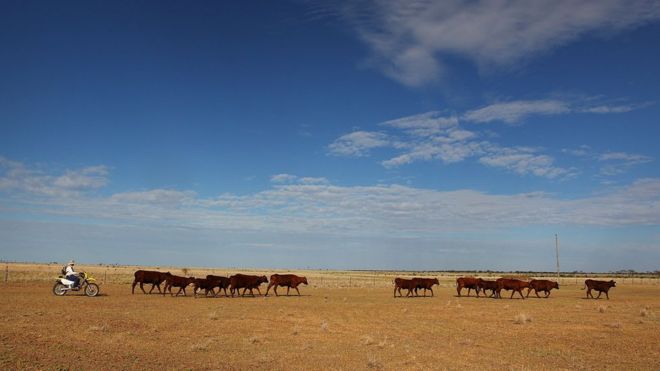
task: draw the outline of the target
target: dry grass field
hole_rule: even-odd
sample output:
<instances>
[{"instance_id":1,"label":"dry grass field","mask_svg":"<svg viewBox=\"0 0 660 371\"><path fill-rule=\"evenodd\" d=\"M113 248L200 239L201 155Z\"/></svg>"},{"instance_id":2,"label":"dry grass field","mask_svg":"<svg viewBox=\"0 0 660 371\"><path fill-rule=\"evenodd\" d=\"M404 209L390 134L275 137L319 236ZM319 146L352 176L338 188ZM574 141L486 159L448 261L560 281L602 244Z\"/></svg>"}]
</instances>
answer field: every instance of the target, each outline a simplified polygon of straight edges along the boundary
<instances>
[{"instance_id":1,"label":"dry grass field","mask_svg":"<svg viewBox=\"0 0 660 371\"><path fill-rule=\"evenodd\" d=\"M310 286L301 286L302 297L208 298L176 297L130 293L131 272L137 267L77 267L95 275L101 282L101 296L90 299L79 294L56 297L51 292L52 278L56 276L60 266L12 264L8 282L0 284L0 369L85 369L263 369L274 370L345 369L581 369L660 370L660 285L620 283L610 292L611 300L585 300L581 285L569 279L547 299L530 298L525 300L492 299L456 296L452 276L440 276L441 284L432 298L392 298L394 272L375 273L310 271L297 273L309 276ZM233 271L189 269L189 275L229 274ZM159 267L181 275L181 268Z\"/></svg>"}]
</instances>

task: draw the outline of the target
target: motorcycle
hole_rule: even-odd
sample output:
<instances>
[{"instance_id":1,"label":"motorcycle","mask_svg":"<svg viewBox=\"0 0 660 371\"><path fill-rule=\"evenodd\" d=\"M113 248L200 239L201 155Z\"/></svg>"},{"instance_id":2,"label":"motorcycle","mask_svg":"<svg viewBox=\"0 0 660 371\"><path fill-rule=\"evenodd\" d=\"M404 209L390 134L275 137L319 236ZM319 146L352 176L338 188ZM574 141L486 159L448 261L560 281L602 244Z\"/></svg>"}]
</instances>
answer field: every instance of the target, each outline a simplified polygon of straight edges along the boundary
<instances>
[{"instance_id":1,"label":"motorcycle","mask_svg":"<svg viewBox=\"0 0 660 371\"><path fill-rule=\"evenodd\" d=\"M69 291L77 291L82 290L86 296L91 297L97 296L100 290L98 285L95 283L96 279L86 272L79 272L80 282L79 287L73 288L74 281L68 280L64 276L60 275L57 280L52 290L55 295L59 296L63 296Z\"/></svg>"}]
</instances>

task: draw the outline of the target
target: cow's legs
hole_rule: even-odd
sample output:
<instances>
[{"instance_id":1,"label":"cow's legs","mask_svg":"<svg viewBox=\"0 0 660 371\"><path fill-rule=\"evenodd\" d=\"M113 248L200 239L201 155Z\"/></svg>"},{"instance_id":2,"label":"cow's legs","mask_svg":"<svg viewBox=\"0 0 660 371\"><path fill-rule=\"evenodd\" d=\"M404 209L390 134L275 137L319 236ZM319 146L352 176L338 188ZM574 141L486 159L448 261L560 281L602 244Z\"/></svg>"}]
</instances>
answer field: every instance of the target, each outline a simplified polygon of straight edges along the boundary
<instances>
[{"instance_id":1,"label":"cow's legs","mask_svg":"<svg viewBox=\"0 0 660 371\"><path fill-rule=\"evenodd\" d=\"M550 290L546 291L545 299L546 298L548 298L550 294Z\"/></svg>"},{"instance_id":2,"label":"cow's legs","mask_svg":"<svg viewBox=\"0 0 660 371\"><path fill-rule=\"evenodd\" d=\"M256 287L256 289L258 290L260 297L262 295L260 291L259 287ZM252 293L252 290L251 291Z\"/></svg>"},{"instance_id":3,"label":"cow's legs","mask_svg":"<svg viewBox=\"0 0 660 371\"><path fill-rule=\"evenodd\" d=\"M597 297L595 298L598 299L599 299L602 293L602 291L599 291L599 293Z\"/></svg>"},{"instance_id":4,"label":"cow's legs","mask_svg":"<svg viewBox=\"0 0 660 371\"><path fill-rule=\"evenodd\" d=\"M137 280L134 280L132 284L132 294L134 294L134 290L136 285L137 285Z\"/></svg>"},{"instance_id":5,"label":"cow's legs","mask_svg":"<svg viewBox=\"0 0 660 371\"><path fill-rule=\"evenodd\" d=\"M297 291L299 296L301 296L300 292L299 291L297 286L295 287L294 287L296 291Z\"/></svg>"},{"instance_id":6,"label":"cow's legs","mask_svg":"<svg viewBox=\"0 0 660 371\"><path fill-rule=\"evenodd\" d=\"M539 294L538 296L538 292L536 289L534 290L537 297L540 298ZM547 295L546 296L547 298Z\"/></svg>"},{"instance_id":7,"label":"cow's legs","mask_svg":"<svg viewBox=\"0 0 660 371\"><path fill-rule=\"evenodd\" d=\"M140 282L140 289L144 292L142 293L146 294L146 292L143 287L143 282Z\"/></svg>"},{"instance_id":8,"label":"cow's legs","mask_svg":"<svg viewBox=\"0 0 660 371\"><path fill-rule=\"evenodd\" d=\"M609 299L608 291L605 291L607 299L608 301Z\"/></svg>"},{"instance_id":9,"label":"cow's legs","mask_svg":"<svg viewBox=\"0 0 660 371\"><path fill-rule=\"evenodd\" d=\"M522 292L522 289L520 289L516 291L519 292L520 295L523 300L525 299L525 298Z\"/></svg>"},{"instance_id":10,"label":"cow's legs","mask_svg":"<svg viewBox=\"0 0 660 371\"><path fill-rule=\"evenodd\" d=\"M434 295L434 293L432 288L429 289L431 293L432 298Z\"/></svg>"},{"instance_id":11,"label":"cow's legs","mask_svg":"<svg viewBox=\"0 0 660 371\"><path fill-rule=\"evenodd\" d=\"M460 298L461 295L461 291L462 287L459 285L457 285L457 293Z\"/></svg>"},{"instance_id":12,"label":"cow's legs","mask_svg":"<svg viewBox=\"0 0 660 371\"><path fill-rule=\"evenodd\" d=\"M268 295L268 293L271 287L273 287L273 283L271 280L271 284L270 282L267 288L266 295L267 297ZM273 290L276 290L276 286L275 289ZM276 294L277 296L277 293Z\"/></svg>"},{"instance_id":13,"label":"cow's legs","mask_svg":"<svg viewBox=\"0 0 660 371\"><path fill-rule=\"evenodd\" d=\"M395 285L393 295L394 299L396 296L397 288Z\"/></svg>"},{"instance_id":14,"label":"cow's legs","mask_svg":"<svg viewBox=\"0 0 660 371\"><path fill-rule=\"evenodd\" d=\"M287 294L285 295L289 296L290 286L287 286Z\"/></svg>"}]
</instances>

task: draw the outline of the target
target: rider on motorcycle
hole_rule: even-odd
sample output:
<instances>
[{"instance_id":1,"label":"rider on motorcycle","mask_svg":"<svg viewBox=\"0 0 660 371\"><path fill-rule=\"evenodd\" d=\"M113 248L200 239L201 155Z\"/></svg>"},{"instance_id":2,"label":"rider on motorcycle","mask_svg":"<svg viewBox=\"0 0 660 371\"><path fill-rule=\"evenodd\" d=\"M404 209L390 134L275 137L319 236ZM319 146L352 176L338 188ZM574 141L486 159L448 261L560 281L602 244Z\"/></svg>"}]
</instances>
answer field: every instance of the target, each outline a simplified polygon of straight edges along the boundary
<instances>
[{"instance_id":1,"label":"rider on motorcycle","mask_svg":"<svg viewBox=\"0 0 660 371\"><path fill-rule=\"evenodd\" d=\"M79 288L80 280L79 273L74 271L74 269L75 261L71 260L67 265L65 269L66 272L65 277L66 279L74 282L73 284L73 288L75 289Z\"/></svg>"}]
</instances>

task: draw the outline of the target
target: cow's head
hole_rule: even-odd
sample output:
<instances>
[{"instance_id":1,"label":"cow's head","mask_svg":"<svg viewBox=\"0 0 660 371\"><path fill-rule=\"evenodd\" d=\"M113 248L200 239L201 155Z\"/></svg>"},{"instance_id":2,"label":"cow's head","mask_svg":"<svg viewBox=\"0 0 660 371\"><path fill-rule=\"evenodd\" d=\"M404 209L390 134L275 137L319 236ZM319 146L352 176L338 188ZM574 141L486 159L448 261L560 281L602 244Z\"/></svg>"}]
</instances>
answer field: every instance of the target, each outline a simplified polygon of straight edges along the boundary
<instances>
[{"instance_id":1,"label":"cow's head","mask_svg":"<svg viewBox=\"0 0 660 371\"><path fill-rule=\"evenodd\" d=\"M308 284L307 278L303 276L301 280L301 282L305 284L305 285L309 285Z\"/></svg>"},{"instance_id":2,"label":"cow's head","mask_svg":"<svg viewBox=\"0 0 660 371\"><path fill-rule=\"evenodd\" d=\"M187 280L188 284L191 284L195 282L196 280L196 278L194 277L188 277Z\"/></svg>"},{"instance_id":3,"label":"cow's head","mask_svg":"<svg viewBox=\"0 0 660 371\"><path fill-rule=\"evenodd\" d=\"M616 287L616 282L614 280L611 280L609 281L610 287Z\"/></svg>"},{"instance_id":4,"label":"cow's head","mask_svg":"<svg viewBox=\"0 0 660 371\"><path fill-rule=\"evenodd\" d=\"M552 282L553 285L551 286L554 288L559 289L559 285L558 282Z\"/></svg>"},{"instance_id":5,"label":"cow's head","mask_svg":"<svg viewBox=\"0 0 660 371\"><path fill-rule=\"evenodd\" d=\"M260 276L258 280L258 283L268 283L268 281L266 277L267 276Z\"/></svg>"},{"instance_id":6,"label":"cow's head","mask_svg":"<svg viewBox=\"0 0 660 371\"><path fill-rule=\"evenodd\" d=\"M435 284L439 285L439 282L437 278L434 278L432 282L434 284ZM481 280L480 278L479 280Z\"/></svg>"}]
</instances>

